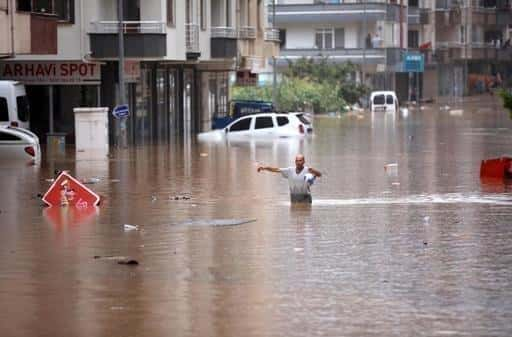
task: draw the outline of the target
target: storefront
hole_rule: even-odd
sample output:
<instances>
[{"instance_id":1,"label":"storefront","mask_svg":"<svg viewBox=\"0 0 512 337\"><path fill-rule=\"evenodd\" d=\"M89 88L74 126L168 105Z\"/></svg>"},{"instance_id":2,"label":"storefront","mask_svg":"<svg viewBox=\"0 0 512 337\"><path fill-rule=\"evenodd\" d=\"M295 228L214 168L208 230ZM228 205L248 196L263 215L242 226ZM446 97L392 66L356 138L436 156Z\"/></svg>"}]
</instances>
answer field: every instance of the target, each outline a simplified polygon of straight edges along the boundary
<instances>
[{"instance_id":1,"label":"storefront","mask_svg":"<svg viewBox=\"0 0 512 337\"><path fill-rule=\"evenodd\" d=\"M74 120L73 107L92 107L99 106L100 99L101 67L99 63L85 63L77 61L21 61L9 62L0 62L0 80L14 80L25 84L30 105L30 127L39 137L44 144L47 133L65 133L67 143L74 143Z\"/></svg>"}]
</instances>

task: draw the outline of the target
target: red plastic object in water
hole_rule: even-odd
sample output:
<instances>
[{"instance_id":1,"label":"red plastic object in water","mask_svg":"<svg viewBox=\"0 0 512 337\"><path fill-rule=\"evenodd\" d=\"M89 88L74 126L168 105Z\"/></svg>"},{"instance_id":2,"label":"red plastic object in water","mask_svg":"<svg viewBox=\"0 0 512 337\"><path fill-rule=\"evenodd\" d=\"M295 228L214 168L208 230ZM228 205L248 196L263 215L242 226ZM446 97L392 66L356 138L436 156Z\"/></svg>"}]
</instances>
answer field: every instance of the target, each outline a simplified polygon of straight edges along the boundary
<instances>
[{"instance_id":1,"label":"red plastic object in water","mask_svg":"<svg viewBox=\"0 0 512 337\"><path fill-rule=\"evenodd\" d=\"M482 160L481 165L480 174L480 178L485 179L500 179L500 180L512 178L512 157L501 157L501 158Z\"/></svg>"}]
</instances>

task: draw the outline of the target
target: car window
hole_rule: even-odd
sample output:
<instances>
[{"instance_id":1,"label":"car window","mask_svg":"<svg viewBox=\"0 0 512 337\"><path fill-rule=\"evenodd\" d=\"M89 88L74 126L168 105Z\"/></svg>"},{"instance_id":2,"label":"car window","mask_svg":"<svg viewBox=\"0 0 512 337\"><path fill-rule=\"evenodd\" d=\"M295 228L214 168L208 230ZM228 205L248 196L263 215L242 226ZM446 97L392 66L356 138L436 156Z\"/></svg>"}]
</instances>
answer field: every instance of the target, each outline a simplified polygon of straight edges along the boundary
<instances>
[{"instance_id":1,"label":"car window","mask_svg":"<svg viewBox=\"0 0 512 337\"><path fill-rule=\"evenodd\" d=\"M27 122L29 119L30 109L29 102L27 96L19 96L16 98L18 110L18 119L23 122Z\"/></svg>"},{"instance_id":2,"label":"car window","mask_svg":"<svg viewBox=\"0 0 512 337\"><path fill-rule=\"evenodd\" d=\"M267 116L263 117L257 117L256 120L255 129L272 128L274 127L273 121L271 116Z\"/></svg>"},{"instance_id":3,"label":"car window","mask_svg":"<svg viewBox=\"0 0 512 337\"><path fill-rule=\"evenodd\" d=\"M251 118L246 118L234 123L230 128L229 130L230 132L237 131L244 131L249 130L251 121Z\"/></svg>"},{"instance_id":4,"label":"car window","mask_svg":"<svg viewBox=\"0 0 512 337\"><path fill-rule=\"evenodd\" d=\"M289 121L288 117L282 116L278 116L277 118L277 122L278 126L283 126L289 123Z\"/></svg>"},{"instance_id":5,"label":"car window","mask_svg":"<svg viewBox=\"0 0 512 337\"><path fill-rule=\"evenodd\" d=\"M373 100L373 104L376 105L383 105L385 101L385 97L382 93L382 95L378 95L374 96Z\"/></svg>"},{"instance_id":6,"label":"car window","mask_svg":"<svg viewBox=\"0 0 512 337\"><path fill-rule=\"evenodd\" d=\"M21 141L22 139L14 135L5 132L1 132L0 130L0 141Z\"/></svg>"},{"instance_id":7,"label":"car window","mask_svg":"<svg viewBox=\"0 0 512 337\"><path fill-rule=\"evenodd\" d=\"M8 108L7 102L6 98L2 97L0 97L0 121L9 121Z\"/></svg>"},{"instance_id":8,"label":"car window","mask_svg":"<svg viewBox=\"0 0 512 337\"><path fill-rule=\"evenodd\" d=\"M299 115L296 115L299 120L304 124L308 125L310 124L309 120L305 118L302 114L297 114Z\"/></svg>"},{"instance_id":9,"label":"car window","mask_svg":"<svg viewBox=\"0 0 512 337\"><path fill-rule=\"evenodd\" d=\"M394 104L394 99L392 95L386 95L386 104L390 105Z\"/></svg>"}]
</instances>

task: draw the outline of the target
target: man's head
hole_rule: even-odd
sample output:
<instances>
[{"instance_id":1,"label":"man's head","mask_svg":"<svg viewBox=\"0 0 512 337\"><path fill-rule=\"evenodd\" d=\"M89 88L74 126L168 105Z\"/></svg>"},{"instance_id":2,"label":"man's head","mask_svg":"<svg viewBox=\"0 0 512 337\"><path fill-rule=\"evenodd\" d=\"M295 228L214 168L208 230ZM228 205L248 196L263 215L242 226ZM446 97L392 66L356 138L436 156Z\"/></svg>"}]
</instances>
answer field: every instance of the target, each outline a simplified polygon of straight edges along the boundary
<instances>
[{"instance_id":1,"label":"man's head","mask_svg":"<svg viewBox=\"0 0 512 337\"><path fill-rule=\"evenodd\" d=\"M298 154L295 159L296 168L300 170L302 170L304 166L305 162L305 160L304 155L300 154Z\"/></svg>"}]
</instances>

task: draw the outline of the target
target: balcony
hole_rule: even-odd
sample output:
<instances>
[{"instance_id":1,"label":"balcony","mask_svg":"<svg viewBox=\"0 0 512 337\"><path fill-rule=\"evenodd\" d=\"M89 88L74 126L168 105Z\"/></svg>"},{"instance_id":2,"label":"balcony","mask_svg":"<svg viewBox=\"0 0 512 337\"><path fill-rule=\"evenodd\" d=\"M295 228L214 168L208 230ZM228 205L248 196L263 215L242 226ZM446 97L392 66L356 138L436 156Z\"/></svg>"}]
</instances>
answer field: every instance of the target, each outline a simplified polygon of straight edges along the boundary
<instances>
[{"instance_id":1,"label":"balcony","mask_svg":"<svg viewBox=\"0 0 512 337\"><path fill-rule=\"evenodd\" d=\"M422 25L429 24L430 22L430 17L431 13L430 9L425 8L413 7L409 7L408 10L408 24L419 25L417 24Z\"/></svg>"},{"instance_id":2,"label":"balcony","mask_svg":"<svg viewBox=\"0 0 512 337\"><path fill-rule=\"evenodd\" d=\"M233 58L237 56L237 30L232 27L211 27L211 58Z\"/></svg>"},{"instance_id":3,"label":"balcony","mask_svg":"<svg viewBox=\"0 0 512 337\"><path fill-rule=\"evenodd\" d=\"M185 30L186 52L186 58L189 60L196 60L200 57L199 36L199 25L194 23L185 23Z\"/></svg>"},{"instance_id":4,"label":"balcony","mask_svg":"<svg viewBox=\"0 0 512 337\"><path fill-rule=\"evenodd\" d=\"M303 57L310 58L317 58L319 59L327 57L337 63L347 62L349 61L356 64L381 64L394 65L400 62L401 58L401 49L397 48L373 48L369 49L357 48L320 49L313 48L303 48L299 49L281 49L278 65L288 65L287 60L295 60Z\"/></svg>"},{"instance_id":5,"label":"balcony","mask_svg":"<svg viewBox=\"0 0 512 337\"><path fill-rule=\"evenodd\" d=\"M155 21L124 21L123 25L125 56L142 58L147 57L164 57L166 54L166 37L165 22ZM97 22L92 22L89 34L91 45L92 57L97 58L115 58L119 56L118 47L118 41L119 21L99 21Z\"/></svg>"},{"instance_id":6,"label":"balcony","mask_svg":"<svg viewBox=\"0 0 512 337\"><path fill-rule=\"evenodd\" d=\"M374 1L366 4L355 2L345 2L337 4L320 4L316 3L312 4L284 4L276 5L275 24L279 26L298 23L321 24L333 24L356 23L362 22L365 16L369 22L380 20L399 22L400 18L400 6L395 4L381 3Z\"/></svg>"},{"instance_id":7,"label":"balcony","mask_svg":"<svg viewBox=\"0 0 512 337\"><path fill-rule=\"evenodd\" d=\"M245 40L249 40L256 39L256 28L251 26L245 26L239 28L239 39Z\"/></svg>"},{"instance_id":8,"label":"balcony","mask_svg":"<svg viewBox=\"0 0 512 337\"><path fill-rule=\"evenodd\" d=\"M266 28L264 33L264 37L265 41L271 42L275 42L279 43L280 42L280 38L279 33L280 33L279 29L271 28Z\"/></svg>"}]
</instances>

